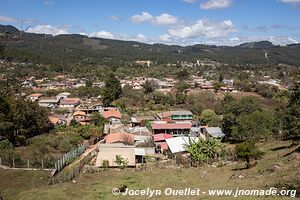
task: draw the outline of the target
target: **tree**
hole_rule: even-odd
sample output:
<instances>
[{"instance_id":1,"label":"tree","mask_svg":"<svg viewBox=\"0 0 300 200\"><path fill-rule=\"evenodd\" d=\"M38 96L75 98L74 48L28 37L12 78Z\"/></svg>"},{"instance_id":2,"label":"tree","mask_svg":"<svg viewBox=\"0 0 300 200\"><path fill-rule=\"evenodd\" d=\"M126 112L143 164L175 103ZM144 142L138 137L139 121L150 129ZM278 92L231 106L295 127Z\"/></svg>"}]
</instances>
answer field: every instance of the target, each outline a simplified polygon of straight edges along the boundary
<instances>
[{"instance_id":1,"label":"tree","mask_svg":"<svg viewBox=\"0 0 300 200\"><path fill-rule=\"evenodd\" d=\"M87 80L86 83L86 87L92 87L93 84L91 80Z\"/></svg>"},{"instance_id":2,"label":"tree","mask_svg":"<svg viewBox=\"0 0 300 200\"><path fill-rule=\"evenodd\" d=\"M189 84L188 84L183 81L180 81L175 84L175 89L176 87L177 92L181 93L185 91L185 90L189 88Z\"/></svg>"},{"instance_id":3,"label":"tree","mask_svg":"<svg viewBox=\"0 0 300 200\"><path fill-rule=\"evenodd\" d=\"M71 120L69 125L73 127L75 127L79 126L78 120L77 122L75 119L73 119Z\"/></svg>"},{"instance_id":4,"label":"tree","mask_svg":"<svg viewBox=\"0 0 300 200\"><path fill-rule=\"evenodd\" d=\"M102 97L103 105L106 106L110 106L113 101L119 99L122 93L122 88L120 82L113 74L109 74L106 80L105 81L105 86L102 93Z\"/></svg>"},{"instance_id":5,"label":"tree","mask_svg":"<svg viewBox=\"0 0 300 200\"><path fill-rule=\"evenodd\" d=\"M253 159L257 159L262 156L263 153L257 148L254 142L242 142L244 143L237 144L235 148L235 151L238 158L242 160L246 161L246 167L247 169L251 167L250 163L250 159L253 158Z\"/></svg>"},{"instance_id":6,"label":"tree","mask_svg":"<svg viewBox=\"0 0 300 200\"><path fill-rule=\"evenodd\" d=\"M116 100L113 102L113 105L118 108L122 111L126 111L126 106L127 98L121 98Z\"/></svg>"},{"instance_id":7,"label":"tree","mask_svg":"<svg viewBox=\"0 0 300 200\"><path fill-rule=\"evenodd\" d=\"M228 138L230 139L232 134L233 130L233 128L237 126L238 122L238 117L242 115L247 115L252 113L253 112L257 111L261 111L261 109L257 103L257 101L252 97L244 97L239 101L234 100L231 98L225 100L227 101L224 101L223 123L223 130Z\"/></svg>"},{"instance_id":8,"label":"tree","mask_svg":"<svg viewBox=\"0 0 300 200\"><path fill-rule=\"evenodd\" d=\"M51 128L50 124L48 120L48 115L47 110L38 106L38 104L23 99L7 98L8 99L0 98L0 124L1 138L8 139L12 144L16 145L20 145L25 144L26 140L27 139L40 134L45 133ZM5 106L6 108L2 107ZM9 111L9 113L6 112Z\"/></svg>"},{"instance_id":9,"label":"tree","mask_svg":"<svg viewBox=\"0 0 300 200\"><path fill-rule=\"evenodd\" d=\"M273 98L279 91L278 87L274 86L272 86L265 84L257 84L255 90L256 88L256 92L260 95L266 98Z\"/></svg>"},{"instance_id":10,"label":"tree","mask_svg":"<svg viewBox=\"0 0 300 200\"><path fill-rule=\"evenodd\" d=\"M103 125L107 122L106 119L99 113L97 112L93 114L90 119L90 122L96 126L105 126Z\"/></svg>"},{"instance_id":11,"label":"tree","mask_svg":"<svg viewBox=\"0 0 300 200\"><path fill-rule=\"evenodd\" d=\"M218 156L219 147L221 146L219 141L215 139L211 138L207 138L206 140L198 139L200 140L194 141L190 139L189 143L186 147L186 149L190 154L191 159L194 161L199 162L201 163L206 162L215 158Z\"/></svg>"},{"instance_id":12,"label":"tree","mask_svg":"<svg viewBox=\"0 0 300 200\"><path fill-rule=\"evenodd\" d=\"M200 117L201 120L201 124L211 126L220 126L221 124L221 119L214 111L210 109L207 109L203 111Z\"/></svg>"},{"instance_id":13,"label":"tree","mask_svg":"<svg viewBox=\"0 0 300 200\"><path fill-rule=\"evenodd\" d=\"M142 85L143 89L144 89L144 93L147 94L153 93L155 91L156 85L154 82L155 81L148 81L148 79L145 83L145 84Z\"/></svg>"},{"instance_id":14,"label":"tree","mask_svg":"<svg viewBox=\"0 0 300 200\"><path fill-rule=\"evenodd\" d=\"M214 91L217 92L219 91L222 85L220 82L215 82L213 85Z\"/></svg>"},{"instance_id":15,"label":"tree","mask_svg":"<svg viewBox=\"0 0 300 200\"><path fill-rule=\"evenodd\" d=\"M272 115L266 111L256 111L249 114L245 114L241 115L237 118L237 122L232 128L232 132L231 139L241 142L246 141L256 141L262 138L264 138L272 134L272 131L275 126L275 121Z\"/></svg>"},{"instance_id":16,"label":"tree","mask_svg":"<svg viewBox=\"0 0 300 200\"><path fill-rule=\"evenodd\" d=\"M125 160L122 156L121 158L121 155L116 155L116 160L114 161L119 167L123 169L123 168L127 167L127 166L129 162L127 158Z\"/></svg>"},{"instance_id":17,"label":"tree","mask_svg":"<svg viewBox=\"0 0 300 200\"><path fill-rule=\"evenodd\" d=\"M296 140L300 138L300 82L294 84L291 88L291 92L288 106L287 107L284 111L283 122L283 129L284 135L286 138Z\"/></svg>"},{"instance_id":18,"label":"tree","mask_svg":"<svg viewBox=\"0 0 300 200\"><path fill-rule=\"evenodd\" d=\"M177 73L177 78L180 80L185 80L189 78L189 74L186 68L185 68L181 70Z\"/></svg>"},{"instance_id":19,"label":"tree","mask_svg":"<svg viewBox=\"0 0 300 200\"><path fill-rule=\"evenodd\" d=\"M102 168L105 168L103 169L108 170L109 165L109 161L107 160L103 160L102 163Z\"/></svg>"}]
</instances>

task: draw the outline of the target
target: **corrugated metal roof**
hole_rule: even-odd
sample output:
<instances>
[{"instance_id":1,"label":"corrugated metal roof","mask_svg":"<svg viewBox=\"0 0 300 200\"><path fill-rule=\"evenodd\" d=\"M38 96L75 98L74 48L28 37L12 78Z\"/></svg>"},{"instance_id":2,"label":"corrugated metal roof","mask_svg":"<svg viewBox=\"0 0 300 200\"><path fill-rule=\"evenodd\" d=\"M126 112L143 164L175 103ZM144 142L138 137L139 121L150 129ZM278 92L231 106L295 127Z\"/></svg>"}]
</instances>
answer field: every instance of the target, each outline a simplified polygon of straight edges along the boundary
<instances>
[{"instance_id":1,"label":"corrugated metal roof","mask_svg":"<svg viewBox=\"0 0 300 200\"><path fill-rule=\"evenodd\" d=\"M176 111L171 111L172 115L192 115L194 114L190 111L186 110L178 110Z\"/></svg>"},{"instance_id":2,"label":"corrugated metal roof","mask_svg":"<svg viewBox=\"0 0 300 200\"><path fill-rule=\"evenodd\" d=\"M186 146L190 144L190 142L197 141L200 139L196 137L175 137L173 138L166 139L166 141L170 150L172 153L185 152L186 150Z\"/></svg>"},{"instance_id":3,"label":"corrugated metal roof","mask_svg":"<svg viewBox=\"0 0 300 200\"><path fill-rule=\"evenodd\" d=\"M207 127L205 128L207 132L207 133L213 137L217 138L224 137L225 135L219 127Z\"/></svg>"}]
</instances>

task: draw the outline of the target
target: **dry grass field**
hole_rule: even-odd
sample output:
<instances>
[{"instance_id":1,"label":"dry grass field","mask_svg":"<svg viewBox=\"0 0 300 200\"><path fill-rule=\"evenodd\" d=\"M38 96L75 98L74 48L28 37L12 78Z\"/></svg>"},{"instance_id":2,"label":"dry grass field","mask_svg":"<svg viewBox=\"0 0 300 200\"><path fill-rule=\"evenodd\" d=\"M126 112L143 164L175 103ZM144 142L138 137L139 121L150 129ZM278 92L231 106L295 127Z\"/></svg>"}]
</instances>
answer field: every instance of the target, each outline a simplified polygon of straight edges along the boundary
<instances>
[{"instance_id":1,"label":"dry grass field","mask_svg":"<svg viewBox=\"0 0 300 200\"><path fill-rule=\"evenodd\" d=\"M169 188L177 189L192 188L198 188L202 191L207 191L210 189L267 189L274 187L292 189L297 189L299 199L300 175L300 157L299 153L293 153L287 156L283 156L295 149L297 147L279 149L275 151L271 150L277 147L287 146L292 143L288 141L283 142L275 141L264 144L260 144L260 149L265 152L264 158L260 159L254 168L240 170L244 167L244 163L235 163L231 165L226 165L221 167L205 166L197 168L166 169L162 169L152 166L145 171L140 171L133 169L111 170L92 173L81 173L73 182L61 183L49 186L47 184L47 175L43 172L31 172L4 170L0 170L0 190L2 195L5 200L15 199L20 200L63 200L67 199L82 200L92 200L139 199L147 199L148 196L127 196L119 195L115 196L111 193L113 188L125 185L130 189L146 189L148 188L162 190ZM235 198L232 196L210 196L207 194L202 194L198 196L168 196L164 195L153 197L148 199L178 199L182 200L193 199L291 199L296 199L291 197L240 196Z\"/></svg>"}]
</instances>

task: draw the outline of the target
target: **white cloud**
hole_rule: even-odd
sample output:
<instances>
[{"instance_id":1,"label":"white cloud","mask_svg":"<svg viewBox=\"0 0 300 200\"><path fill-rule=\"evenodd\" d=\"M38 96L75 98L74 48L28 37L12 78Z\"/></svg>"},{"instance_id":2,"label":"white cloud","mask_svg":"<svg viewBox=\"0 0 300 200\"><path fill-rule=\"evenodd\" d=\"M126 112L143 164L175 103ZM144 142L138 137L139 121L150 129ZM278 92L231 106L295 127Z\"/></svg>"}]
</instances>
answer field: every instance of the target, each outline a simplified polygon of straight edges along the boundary
<instances>
[{"instance_id":1,"label":"white cloud","mask_svg":"<svg viewBox=\"0 0 300 200\"><path fill-rule=\"evenodd\" d=\"M160 36L159 35L159 39L163 42L168 42L166 43L171 42L172 42L172 36L168 34L164 34Z\"/></svg>"},{"instance_id":2,"label":"white cloud","mask_svg":"<svg viewBox=\"0 0 300 200\"><path fill-rule=\"evenodd\" d=\"M84 32L80 32L77 34L81 35L88 36L88 33Z\"/></svg>"},{"instance_id":3,"label":"white cloud","mask_svg":"<svg viewBox=\"0 0 300 200\"><path fill-rule=\"evenodd\" d=\"M286 3L299 3L300 1L300 0L280 0L281 2Z\"/></svg>"},{"instance_id":4,"label":"white cloud","mask_svg":"<svg viewBox=\"0 0 300 200\"><path fill-rule=\"evenodd\" d=\"M140 33L136 35L118 34L114 34L110 32L102 30L103 31L95 32L94 32L88 35L88 36L93 37L103 38L108 39L112 39L128 41L136 41L140 42L151 43L150 39L146 37L146 36L141 33Z\"/></svg>"},{"instance_id":5,"label":"white cloud","mask_svg":"<svg viewBox=\"0 0 300 200\"><path fill-rule=\"evenodd\" d=\"M230 1L232 0L209 0L205 2L200 4L200 8L205 9L217 9L226 8L230 6L232 2Z\"/></svg>"},{"instance_id":6,"label":"white cloud","mask_svg":"<svg viewBox=\"0 0 300 200\"><path fill-rule=\"evenodd\" d=\"M120 20L118 16L110 16L109 18L114 21L116 21Z\"/></svg>"},{"instance_id":7,"label":"white cloud","mask_svg":"<svg viewBox=\"0 0 300 200\"><path fill-rule=\"evenodd\" d=\"M195 38L203 36L207 38L213 38L224 37L228 35L230 33L238 31L235 29L233 24L231 20L226 20L219 22L211 22L205 19L201 19L203 20L199 20L194 23L190 25L186 25L182 27L174 28L168 30L169 34L175 37L182 38Z\"/></svg>"},{"instance_id":8,"label":"white cloud","mask_svg":"<svg viewBox=\"0 0 300 200\"><path fill-rule=\"evenodd\" d=\"M177 24L179 21L177 17L171 15L166 13L162 13L160 16L156 16L154 21L152 22L159 25L168 25Z\"/></svg>"},{"instance_id":9,"label":"white cloud","mask_svg":"<svg viewBox=\"0 0 300 200\"><path fill-rule=\"evenodd\" d=\"M135 15L131 17L131 21L134 23L149 22L150 22L157 25L173 25L179 23L179 19L176 17L167 13L162 13L162 14L158 16L154 16L147 12L141 12L143 13L139 15Z\"/></svg>"},{"instance_id":10,"label":"white cloud","mask_svg":"<svg viewBox=\"0 0 300 200\"><path fill-rule=\"evenodd\" d=\"M195 3L197 1L195 0L182 0L183 2L190 3Z\"/></svg>"},{"instance_id":11,"label":"white cloud","mask_svg":"<svg viewBox=\"0 0 300 200\"><path fill-rule=\"evenodd\" d=\"M92 37L96 37L110 39L115 39L115 36L111 33L107 31L101 31L97 32L94 32L89 35Z\"/></svg>"},{"instance_id":12,"label":"white cloud","mask_svg":"<svg viewBox=\"0 0 300 200\"><path fill-rule=\"evenodd\" d=\"M142 12L142 14L140 15L135 15L131 17L131 21L135 23L137 23L149 21L153 19L153 16L147 12Z\"/></svg>"},{"instance_id":13,"label":"white cloud","mask_svg":"<svg viewBox=\"0 0 300 200\"><path fill-rule=\"evenodd\" d=\"M45 0L44 3L46 6L50 6L54 4L54 1L49 0Z\"/></svg>"},{"instance_id":14,"label":"white cloud","mask_svg":"<svg viewBox=\"0 0 300 200\"><path fill-rule=\"evenodd\" d=\"M211 40L208 40L204 43L209 44L221 45L230 46L234 46L239 45L243 43L254 42L262 41L266 40L271 42L275 45L281 45L283 46L289 44L298 43L298 41L290 37L286 36L246 36L240 37L236 36L238 37L226 38L219 38Z\"/></svg>"},{"instance_id":15,"label":"white cloud","mask_svg":"<svg viewBox=\"0 0 300 200\"><path fill-rule=\"evenodd\" d=\"M55 35L64 34L68 34L68 27L57 27L49 25L37 25L37 26L30 28L28 28L26 32L36 33L41 34L48 34Z\"/></svg>"},{"instance_id":16,"label":"white cloud","mask_svg":"<svg viewBox=\"0 0 300 200\"><path fill-rule=\"evenodd\" d=\"M16 19L8 16L0 15L0 21L3 22L9 23L19 21Z\"/></svg>"}]
</instances>

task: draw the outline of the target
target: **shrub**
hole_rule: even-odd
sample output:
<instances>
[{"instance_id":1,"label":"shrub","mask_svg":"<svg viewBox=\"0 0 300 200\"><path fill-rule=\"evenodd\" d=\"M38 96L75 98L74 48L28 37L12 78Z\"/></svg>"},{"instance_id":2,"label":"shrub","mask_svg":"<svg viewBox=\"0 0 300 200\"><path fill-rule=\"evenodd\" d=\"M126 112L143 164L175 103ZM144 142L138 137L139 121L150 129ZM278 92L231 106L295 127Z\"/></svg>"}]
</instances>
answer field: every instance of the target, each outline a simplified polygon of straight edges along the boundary
<instances>
[{"instance_id":1,"label":"shrub","mask_svg":"<svg viewBox=\"0 0 300 200\"><path fill-rule=\"evenodd\" d=\"M236 146L235 150L238 158L242 160L246 161L246 167L247 169L251 167L250 163L250 159L252 158L256 159L260 158L263 154L256 146L254 142L244 142L237 145Z\"/></svg>"}]
</instances>

